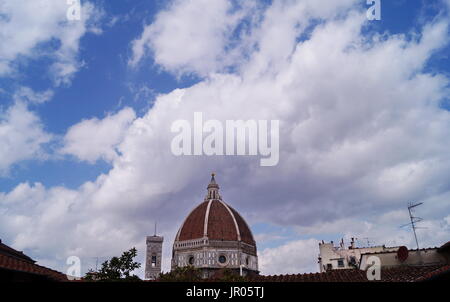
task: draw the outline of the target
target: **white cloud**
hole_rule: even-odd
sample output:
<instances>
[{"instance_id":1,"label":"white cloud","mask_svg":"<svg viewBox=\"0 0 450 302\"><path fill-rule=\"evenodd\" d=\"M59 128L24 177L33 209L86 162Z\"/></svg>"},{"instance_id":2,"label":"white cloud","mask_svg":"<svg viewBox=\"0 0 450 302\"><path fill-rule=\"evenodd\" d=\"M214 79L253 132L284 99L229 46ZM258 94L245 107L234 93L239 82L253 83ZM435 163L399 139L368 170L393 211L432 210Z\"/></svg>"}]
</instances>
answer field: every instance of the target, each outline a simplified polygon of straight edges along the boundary
<instances>
[{"instance_id":1,"label":"white cloud","mask_svg":"<svg viewBox=\"0 0 450 302\"><path fill-rule=\"evenodd\" d=\"M0 226L2 230L13 229L20 229L20 232L11 237L4 233L2 235L2 241L18 249L33 251L35 255L41 255L38 259L41 264L51 263L52 266L64 271L66 258L71 255L76 255L82 259L82 268L84 273L95 264L95 257L99 257L101 262L120 253L123 246L119 241L123 240L128 244L134 241L136 236L135 232L125 220L121 222L113 222L118 218L93 210L90 201L90 194L96 189L96 185L92 183L86 183L77 190L71 190L61 187L46 188L40 183L31 184L23 183L7 194L0 195L1 215ZM89 240L89 249L84 249L85 241ZM140 244L135 245L141 249L144 241ZM7 210L5 215L5 205ZM128 246L124 249L132 248Z\"/></svg>"},{"instance_id":2,"label":"white cloud","mask_svg":"<svg viewBox=\"0 0 450 302\"><path fill-rule=\"evenodd\" d=\"M448 225L450 225L450 215L446 217L445 216L445 220Z\"/></svg>"},{"instance_id":3,"label":"white cloud","mask_svg":"<svg viewBox=\"0 0 450 302\"><path fill-rule=\"evenodd\" d=\"M399 230L396 220L407 201L426 200L427 217L435 231L448 211L448 180L450 176L450 160L448 138L450 134L450 113L439 106L448 94L449 79L443 74L426 72L425 66L434 53L448 42L448 21L443 16L426 25L418 31L401 35L364 35L365 11L354 10L354 2L329 1L330 6L314 1L275 1L273 5L257 11L256 21L242 45L258 45L245 60L211 43L211 52L219 53L239 65L235 72L214 73L219 65L207 56L205 66L194 56L183 57L183 46L175 52L170 48L153 49L157 63L174 72L195 72L205 75L205 80L191 87L158 96L153 107L142 117L134 119L128 114L122 121L130 127L116 127L113 116L81 122L70 130L66 137L70 153L90 162L102 157L112 161L112 170L76 190L61 188L45 188L40 204L25 206L29 199L19 197L11 211L10 192L0 195L1 222L10 241L36 251L36 256L49 258L50 253L62 256L77 253L87 257L117 253L134 245L143 246L146 235L152 232L155 219L165 239L164 253L168 266L171 241L178 226L188 211L202 200L209 171L216 171L224 199L240 211L251 223L262 222L295 227L311 234L317 226L321 232L342 232L347 235L374 237L380 242L409 242L409 232ZM280 119L280 165L269 169L259 167L257 157L175 157L170 153L171 123L179 118L191 120L195 111L203 111L205 119ZM304 272L317 269L317 240L311 239L293 242L261 252L261 268L265 273ZM171 7L167 13L178 12L181 22L188 22L195 7L184 12ZM429 236L426 245L442 244L445 228L437 237ZM135 49L136 62L142 57L144 44ZM313 24L314 29L303 39L297 39ZM54 245L54 238L66 236L62 243ZM37 190L38 186L24 186L23 190ZM34 222L32 227L23 229L27 220ZM315 18L324 19L316 25ZM277 253L287 256L278 259ZM172 57L176 65L169 65ZM177 52L182 58L177 62ZM58 216L69 218L58 220Z\"/></svg>"},{"instance_id":4,"label":"white cloud","mask_svg":"<svg viewBox=\"0 0 450 302\"><path fill-rule=\"evenodd\" d=\"M22 101L31 103L36 104L40 104L48 101L52 98L54 94L52 90L48 90L41 92L37 92L28 87L20 87L14 94L13 99L16 101Z\"/></svg>"},{"instance_id":5,"label":"white cloud","mask_svg":"<svg viewBox=\"0 0 450 302\"><path fill-rule=\"evenodd\" d=\"M100 120L96 118L85 120L71 127L68 131L64 138L64 145L60 151L63 154L70 154L75 156L80 160L88 161L92 163L100 159L111 161L117 157L116 147L122 140L128 128L135 118L135 112L130 108L125 108L115 114L106 116L104 119Z\"/></svg>"},{"instance_id":6,"label":"white cloud","mask_svg":"<svg viewBox=\"0 0 450 302\"><path fill-rule=\"evenodd\" d=\"M315 239L308 239L306 240L300 240L292 241L280 246L273 248L267 248L260 252L258 256L259 260L259 267L262 275L292 274L316 272L318 271L318 266L317 262L318 254L318 245L319 241Z\"/></svg>"},{"instance_id":7,"label":"white cloud","mask_svg":"<svg viewBox=\"0 0 450 302\"><path fill-rule=\"evenodd\" d=\"M259 243L263 243L270 242L278 240L282 240L286 238L285 236L282 236L275 233L258 233L260 234L255 234L254 237L255 241Z\"/></svg>"},{"instance_id":8,"label":"white cloud","mask_svg":"<svg viewBox=\"0 0 450 302\"><path fill-rule=\"evenodd\" d=\"M222 72L229 68L238 68L246 61L249 56L253 55L253 68L267 68L276 64L281 60L285 60L291 53L295 44L296 35L304 31L309 21L314 18L331 18L338 15L351 4L356 4L355 0L336 1L330 0L320 2L308 0L294 3L289 1L276 1L266 11L264 5L257 1L246 1L238 5L229 0L209 1L205 0L197 1L176 0L171 2L166 9L158 13L153 23L144 27L142 35L133 42L130 65L134 66L141 61L148 51L152 52L154 61L168 71L179 75L192 73L201 76L205 76L215 72Z\"/></svg>"},{"instance_id":9,"label":"white cloud","mask_svg":"<svg viewBox=\"0 0 450 302\"><path fill-rule=\"evenodd\" d=\"M0 140L1 144L0 153L0 176L4 176L8 174L11 166L23 160L39 158L44 158L46 153L42 147L52 139L52 136L46 132L38 116L34 113L28 110L27 106L24 102L17 101L5 111L0 110Z\"/></svg>"},{"instance_id":10,"label":"white cloud","mask_svg":"<svg viewBox=\"0 0 450 302\"><path fill-rule=\"evenodd\" d=\"M80 21L68 21L66 14L69 7L66 1L54 0L35 0L24 3L20 1L7 0L0 3L0 45L0 76L9 76L17 73L22 60L35 59L43 56L51 58L54 62L50 67L52 77L57 85L69 83L73 74L83 65L78 59L79 44L81 37L88 32L99 33L96 23L101 13L89 2L83 3ZM49 53L46 45L56 42L60 43L54 52Z\"/></svg>"},{"instance_id":11,"label":"white cloud","mask_svg":"<svg viewBox=\"0 0 450 302\"><path fill-rule=\"evenodd\" d=\"M206 0L190 1L177 0L170 2L167 9L157 14L155 22L145 27L141 36L133 42L132 47L133 54L129 64L134 66L142 60L148 50L153 53L155 62L167 70L180 75L184 73L192 73L204 76L212 72L221 70L231 65L230 58L233 52L233 47L230 47L234 32L242 19L247 17L255 10L257 5L255 1L245 1L241 7L237 7L227 0L210 1ZM225 50L226 46L231 48Z\"/></svg>"},{"instance_id":12,"label":"white cloud","mask_svg":"<svg viewBox=\"0 0 450 302\"><path fill-rule=\"evenodd\" d=\"M378 214L371 217L367 216L343 218L334 221L324 222L320 222L304 227L299 226L295 228L298 233L305 236L327 236L325 237L335 236L334 240L337 242L343 237L348 243L351 238L355 238L359 246L377 245L396 246L404 245L410 248L417 248L412 229L408 224L410 221L406 204L404 208L394 210ZM450 231L450 224L445 217L434 218L428 216L429 207L434 205L429 205L430 200L426 200L423 206L417 209L416 216L421 216L424 220L418 223L417 236L421 247L439 246L448 241L448 235ZM448 207L442 201L437 206L439 211L446 212Z\"/></svg>"}]
</instances>

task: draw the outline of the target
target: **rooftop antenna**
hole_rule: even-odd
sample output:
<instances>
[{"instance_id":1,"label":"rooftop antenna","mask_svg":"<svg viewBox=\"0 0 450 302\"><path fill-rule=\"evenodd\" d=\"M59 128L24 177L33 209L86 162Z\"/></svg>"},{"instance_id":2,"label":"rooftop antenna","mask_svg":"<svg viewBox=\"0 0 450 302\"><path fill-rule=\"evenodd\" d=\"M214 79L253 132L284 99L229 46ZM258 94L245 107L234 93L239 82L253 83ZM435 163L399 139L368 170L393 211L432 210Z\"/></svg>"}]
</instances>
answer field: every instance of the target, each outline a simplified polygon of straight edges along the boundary
<instances>
[{"instance_id":1,"label":"rooftop antenna","mask_svg":"<svg viewBox=\"0 0 450 302\"><path fill-rule=\"evenodd\" d=\"M157 223L155 220L154 234L155 238L156 237L157 231Z\"/></svg>"},{"instance_id":2,"label":"rooftop antenna","mask_svg":"<svg viewBox=\"0 0 450 302\"><path fill-rule=\"evenodd\" d=\"M416 233L416 229L420 227L418 227L415 225L423 220L422 218L413 216L412 211L414 208L423 204L423 202L417 203L411 203L413 202L409 203L408 208L410 219L411 222L405 225L401 226L402 227L408 226L410 225L411 226L413 230L414 236L416 243L417 249L419 252L419 245Z\"/></svg>"},{"instance_id":3,"label":"rooftop antenna","mask_svg":"<svg viewBox=\"0 0 450 302\"><path fill-rule=\"evenodd\" d=\"M104 257L96 256L91 258L95 259L95 272L99 272L98 271L99 262L100 258L106 258Z\"/></svg>"},{"instance_id":4,"label":"rooftop antenna","mask_svg":"<svg viewBox=\"0 0 450 302\"><path fill-rule=\"evenodd\" d=\"M371 245L371 241L370 243L369 237L364 237L363 240L364 238L367 242L367 247L370 247Z\"/></svg>"}]
</instances>

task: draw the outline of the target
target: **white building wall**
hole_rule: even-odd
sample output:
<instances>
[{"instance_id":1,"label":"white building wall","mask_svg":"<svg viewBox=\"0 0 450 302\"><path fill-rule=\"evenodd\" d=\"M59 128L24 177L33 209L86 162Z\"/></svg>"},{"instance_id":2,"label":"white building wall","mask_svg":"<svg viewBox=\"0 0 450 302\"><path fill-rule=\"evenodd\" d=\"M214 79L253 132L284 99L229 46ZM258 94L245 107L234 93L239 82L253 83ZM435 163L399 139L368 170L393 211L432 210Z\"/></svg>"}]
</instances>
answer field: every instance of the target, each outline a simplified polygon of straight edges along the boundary
<instances>
[{"instance_id":1,"label":"white building wall","mask_svg":"<svg viewBox=\"0 0 450 302\"><path fill-rule=\"evenodd\" d=\"M375 253L393 251L397 251L399 247L387 247L383 246L365 247L360 248L358 247L352 247L346 248L342 246L337 247L332 243L319 243L319 264L320 272L324 272L328 270L343 269L347 269L352 268L359 267L359 262L361 258L361 254L368 253Z\"/></svg>"},{"instance_id":2,"label":"white building wall","mask_svg":"<svg viewBox=\"0 0 450 302\"><path fill-rule=\"evenodd\" d=\"M360 269L366 270L368 266L367 259L371 256L377 256L380 260L381 267L388 267L404 265L429 265L444 264L448 262L448 261L444 255L437 252L437 248L431 248L427 249L423 249L419 251L415 250L411 250L409 251L407 259L403 262L399 260L397 256L397 252L374 253L368 254L363 255L361 260Z\"/></svg>"}]
</instances>

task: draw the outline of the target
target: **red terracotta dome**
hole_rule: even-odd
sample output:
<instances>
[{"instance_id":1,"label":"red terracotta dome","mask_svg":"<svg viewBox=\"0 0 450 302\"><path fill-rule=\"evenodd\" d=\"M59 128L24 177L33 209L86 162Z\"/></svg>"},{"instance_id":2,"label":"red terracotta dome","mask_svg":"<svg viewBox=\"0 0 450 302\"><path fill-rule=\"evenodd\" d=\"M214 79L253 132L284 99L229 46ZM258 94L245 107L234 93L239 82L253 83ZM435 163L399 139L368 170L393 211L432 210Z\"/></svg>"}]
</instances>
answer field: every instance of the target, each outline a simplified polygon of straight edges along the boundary
<instances>
[{"instance_id":1,"label":"red terracotta dome","mask_svg":"<svg viewBox=\"0 0 450 302\"><path fill-rule=\"evenodd\" d=\"M221 200L210 200L202 203L193 210L186 219L178 232L176 240L179 241L198 239L207 237L210 240L235 241L241 241L251 245L255 245L255 242L251 232L245 220L240 216L238 212Z\"/></svg>"},{"instance_id":2,"label":"red terracotta dome","mask_svg":"<svg viewBox=\"0 0 450 302\"><path fill-rule=\"evenodd\" d=\"M218 192L219 186L215 183L214 174L208 187L208 195L204 202L199 205L188 215L178 232L176 237L176 241L182 241L206 238L210 240L233 241L240 241L255 246L255 241L249 227L245 221L237 211L221 200L221 198Z\"/></svg>"},{"instance_id":3,"label":"red terracotta dome","mask_svg":"<svg viewBox=\"0 0 450 302\"><path fill-rule=\"evenodd\" d=\"M258 273L258 260L256 244L250 229L245 221L238 212L223 201L219 193L219 186L216 182L214 173L207 188L207 194L203 202L194 208L184 221L179 230L174 241L172 253L172 270L178 267L193 266L200 269L204 278L210 277L218 270L226 268L238 271L243 274L251 273Z\"/></svg>"}]
</instances>

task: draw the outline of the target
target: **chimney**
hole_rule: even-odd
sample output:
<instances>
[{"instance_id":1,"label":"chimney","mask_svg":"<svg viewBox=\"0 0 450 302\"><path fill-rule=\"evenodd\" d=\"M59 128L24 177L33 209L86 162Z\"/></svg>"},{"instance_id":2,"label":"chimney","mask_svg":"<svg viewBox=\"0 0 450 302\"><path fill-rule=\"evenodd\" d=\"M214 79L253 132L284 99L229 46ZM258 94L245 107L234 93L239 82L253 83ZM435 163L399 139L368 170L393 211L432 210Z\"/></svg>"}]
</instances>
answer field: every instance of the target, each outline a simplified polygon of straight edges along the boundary
<instances>
[{"instance_id":1,"label":"chimney","mask_svg":"<svg viewBox=\"0 0 450 302\"><path fill-rule=\"evenodd\" d=\"M353 236L351 239L351 244L350 249L354 249L355 247L355 242Z\"/></svg>"}]
</instances>

